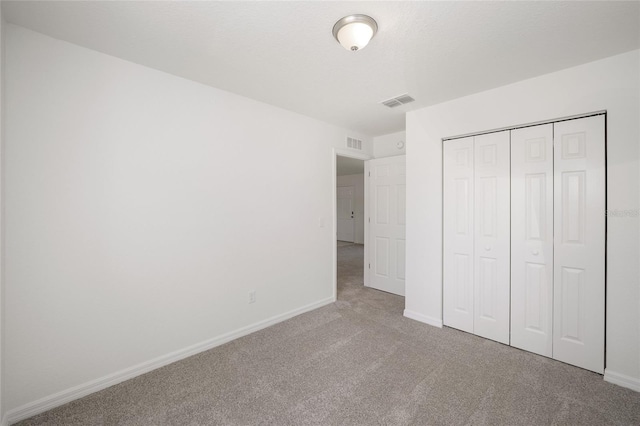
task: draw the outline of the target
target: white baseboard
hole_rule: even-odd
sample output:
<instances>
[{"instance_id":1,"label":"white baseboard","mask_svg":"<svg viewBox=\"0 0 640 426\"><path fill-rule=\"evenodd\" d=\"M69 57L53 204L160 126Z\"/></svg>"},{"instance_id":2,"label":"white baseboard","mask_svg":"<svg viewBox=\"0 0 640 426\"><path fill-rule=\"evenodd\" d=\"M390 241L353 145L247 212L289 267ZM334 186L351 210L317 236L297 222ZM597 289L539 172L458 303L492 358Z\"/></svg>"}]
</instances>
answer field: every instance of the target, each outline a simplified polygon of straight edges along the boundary
<instances>
[{"instance_id":1,"label":"white baseboard","mask_svg":"<svg viewBox=\"0 0 640 426\"><path fill-rule=\"evenodd\" d=\"M427 316L405 309L404 312L404 316L411 319L430 325L435 327L442 328L443 326L442 320Z\"/></svg>"},{"instance_id":2,"label":"white baseboard","mask_svg":"<svg viewBox=\"0 0 640 426\"><path fill-rule=\"evenodd\" d=\"M622 374L605 369L604 378L605 381L614 384L627 388L631 389L637 392L640 392L640 379Z\"/></svg>"},{"instance_id":3,"label":"white baseboard","mask_svg":"<svg viewBox=\"0 0 640 426\"><path fill-rule=\"evenodd\" d=\"M156 369L218 346L238 338L278 323L293 317L335 302L335 297L333 296L293 310L199 343L170 353L91 381L48 396L8 411L2 420L2 426L15 423L54 408L117 384Z\"/></svg>"}]
</instances>

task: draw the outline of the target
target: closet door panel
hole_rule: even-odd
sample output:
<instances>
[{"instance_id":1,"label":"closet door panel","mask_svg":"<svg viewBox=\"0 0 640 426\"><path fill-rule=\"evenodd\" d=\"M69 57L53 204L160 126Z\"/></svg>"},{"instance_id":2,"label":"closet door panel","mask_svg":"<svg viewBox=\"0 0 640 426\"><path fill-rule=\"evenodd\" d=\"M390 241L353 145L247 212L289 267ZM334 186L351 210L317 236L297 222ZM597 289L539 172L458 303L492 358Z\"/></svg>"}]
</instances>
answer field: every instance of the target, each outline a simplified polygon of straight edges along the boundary
<instances>
[{"instance_id":1,"label":"closet door panel","mask_svg":"<svg viewBox=\"0 0 640 426\"><path fill-rule=\"evenodd\" d=\"M473 209L474 181L473 169L474 165L474 155L473 136L444 142L443 152L444 172L444 198L443 202L444 214L444 230L443 301L443 321L445 325L469 332L473 332L473 245L474 213Z\"/></svg>"},{"instance_id":2,"label":"closet door panel","mask_svg":"<svg viewBox=\"0 0 640 426\"><path fill-rule=\"evenodd\" d=\"M553 123L511 130L511 328L511 345L531 352L552 357L553 270Z\"/></svg>"},{"instance_id":3,"label":"closet door panel","mask_svg":"<svg viewBox=\"0 0 640 426\"><path fill-rule=\"evenodd\" d=\"M474 242L474 334L504 343L509 345L509 305L510 259L510 164L509 131L504 131L474 137L475 164L474 171L475 191L474 217L475 215Z\"/></svg>"},{"instance_id":4,"label":"closet door panel","mask_svg":"<svg viewBox=\"0 0 640 426\"><path fill-rule=\"evenodd\" d=\"M605 249L605 138L604 115L554 123L554 155L555 159L554 196L555 248L554 259L554 299L553 358L600 373L604 371Z\"/></svg>"}]
</instances>

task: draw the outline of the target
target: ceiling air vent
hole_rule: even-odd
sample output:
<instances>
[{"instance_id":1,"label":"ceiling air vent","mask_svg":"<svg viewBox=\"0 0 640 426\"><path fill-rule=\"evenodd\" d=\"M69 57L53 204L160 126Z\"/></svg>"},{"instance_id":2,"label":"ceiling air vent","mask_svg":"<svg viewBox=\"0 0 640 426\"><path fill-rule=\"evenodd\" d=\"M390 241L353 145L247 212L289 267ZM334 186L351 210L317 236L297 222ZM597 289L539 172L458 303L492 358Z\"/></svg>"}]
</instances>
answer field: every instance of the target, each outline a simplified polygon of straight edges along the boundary
<instances>
[{"instance_id":1,"label":"ceiling air vent","mask_svg":"<svg viewBox=\"0 0 640 426\"><path fill-rule=\"evenodd\" d=\"M404 94L381 102L380 103L390 108L394 108L414 101L416 100L407 94Z\"/></svg>"},{"instance_id":2,"label":"ceiling air vent","mask_svg":"<svg viewBox=\"0 0 640 426\"><path fill-rule=\"evenodd\" d=\"M362 142L361 140L350 137L347 137L347 147L350 148L360 150L362 150Z\"/></svg>"}]
</instances>

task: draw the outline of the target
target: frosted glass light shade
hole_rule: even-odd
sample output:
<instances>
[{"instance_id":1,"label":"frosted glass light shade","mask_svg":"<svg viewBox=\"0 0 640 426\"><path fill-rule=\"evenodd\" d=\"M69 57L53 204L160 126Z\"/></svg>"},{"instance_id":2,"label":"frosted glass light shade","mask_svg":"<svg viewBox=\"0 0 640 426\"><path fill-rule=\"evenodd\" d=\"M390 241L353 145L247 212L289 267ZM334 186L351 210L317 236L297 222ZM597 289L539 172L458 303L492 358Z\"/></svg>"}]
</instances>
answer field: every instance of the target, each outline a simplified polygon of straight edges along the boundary
<instances>
[{"instance_id":1,"label":"frosted glass light shade","mask_svg":"<svg viewBox=\"0 0 640 426\"><path fill-rule=\"evenodd\" d=\"M337 41L346 49L352 51L356 51L365 47L373 37L377 31L377 22L370 17L365 15L351 15L341 19L334 25L333 34Z\"/></svg>"}]
</instances>

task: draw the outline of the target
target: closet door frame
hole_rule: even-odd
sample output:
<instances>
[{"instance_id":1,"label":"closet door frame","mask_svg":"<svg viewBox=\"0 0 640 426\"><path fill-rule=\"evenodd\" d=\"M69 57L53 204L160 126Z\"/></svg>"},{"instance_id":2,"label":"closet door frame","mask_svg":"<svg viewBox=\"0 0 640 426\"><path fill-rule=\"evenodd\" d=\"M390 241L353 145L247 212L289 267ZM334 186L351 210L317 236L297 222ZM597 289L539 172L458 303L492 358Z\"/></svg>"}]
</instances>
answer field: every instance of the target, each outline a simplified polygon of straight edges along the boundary
<instances>
[{"instance_id":1,"label":"closet door frame","mask_svg":"<svg viewBox=\"0 0 640 426\"><path fill-rule=\"evenodd\" d=\"M451 218L448 214L446 202L447 196L446 156L447 146L453 142L463 140L472 140L476 136L503 131L511 131L528 127L559 123L568 121L591 118L592 117L601 119L603 124L603 140L601 144L604 159L601 166L603 193L599 202L601 206L594 208L599 211L602 206L602 226L604 230L602 241L599 245L600 254L594 259L602 265L601 283L598 290L594 292L601 301L601 313L595 315L597 323L595 327L599 335L592 360L586 363L576 362L552 351L558 341L558 319L556 314L552 313L551 329L552 333L551 356L547 349L543 355L594 371L602 373L606 364L605 342L606 324L606 296L607 288L606 269L607 261L606 257L607 221L606 213L607 203L606 187L607 165L606 157L607 143L606 127L607 117L606 109L585 114L581 114L526 124L506 127L488 131L448 137L442 139L443 147L443 233L442 237L443 245L443 321L444 325L473 332L473 324L465 328L453 324L447 308L448 290L447 285L447 266L447 251L447 247L451 245L447 243L447 222L451 226ZM556 247L553 251L553 281L552 288L554 293L551 310L556 309L557 298L555 294L558 290L555 284L558 269L563 267L556 265ZM559 202L555 199L556 195L555 184L557 172L554 167L553 191L554 203ZM555 227L556 213L555 209L553 213L554 232L554 246L557 236ZM556 147L554 142L553 152L555 157ZM511 343L513 346L513 339L511 335Z\"/></svg>"}]
</instances>

